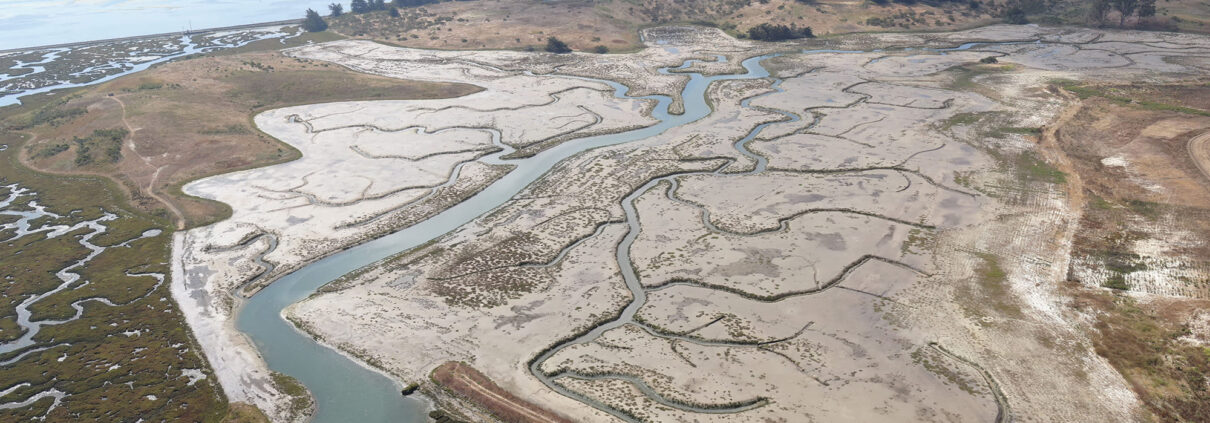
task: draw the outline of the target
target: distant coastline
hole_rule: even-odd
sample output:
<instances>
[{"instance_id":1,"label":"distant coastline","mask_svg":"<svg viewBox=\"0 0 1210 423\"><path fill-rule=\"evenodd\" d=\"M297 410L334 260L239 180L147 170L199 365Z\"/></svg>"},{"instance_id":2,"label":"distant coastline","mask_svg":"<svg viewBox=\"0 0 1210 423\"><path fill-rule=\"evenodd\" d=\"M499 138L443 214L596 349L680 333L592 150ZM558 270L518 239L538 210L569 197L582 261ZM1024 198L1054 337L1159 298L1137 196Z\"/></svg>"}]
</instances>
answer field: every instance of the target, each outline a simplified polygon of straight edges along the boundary
<instances>
[{"instance_id":1,"label":"distant coastline","mask_svg":"<svg viewBox=\"0 0 1210 423\"><path fill-rule=\"evenodd\" d=\"M209 28L186 31L180 31L104 39L76 42L34 46L4 49L0 50L0 54L27 51L57 48L76 47L124 41L157 38L176 35L190 35L211 33L222 31L246 29L279 25L297 24L302 22L302 19L290 19L285 20Z\"/></svg>"}]
</instances>

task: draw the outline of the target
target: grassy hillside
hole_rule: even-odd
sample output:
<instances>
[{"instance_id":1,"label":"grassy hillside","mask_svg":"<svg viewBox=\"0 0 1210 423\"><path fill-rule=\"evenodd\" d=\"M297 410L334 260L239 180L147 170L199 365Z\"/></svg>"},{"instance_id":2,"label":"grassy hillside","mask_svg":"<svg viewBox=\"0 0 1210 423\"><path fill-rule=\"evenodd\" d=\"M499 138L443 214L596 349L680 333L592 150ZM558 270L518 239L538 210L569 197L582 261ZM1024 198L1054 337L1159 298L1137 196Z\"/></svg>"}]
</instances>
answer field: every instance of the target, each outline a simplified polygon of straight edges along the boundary
<instances>
[{"instance_id":1,"label":"grassy hillside","mask_svg":"<svg viewBox=\"0 0 1210 423\"><path fill-rule=\"evenodd\" d=\"M900 0L609 0L600 1L476 0L443 2L398 9L398 17L384 10L328 18L331 30L346 36L414 47L448 49L541 49L547 37L556 36L576 50L591 51L601 45L614 52L634 50L640 46L636 30L648 26L671 23L692 23L716 26L742 37L749 28L764 23L813 28L815 35L888 31L946 31L1007 21L1118 27L1120 13L1110 10L1103 21L1089 19L1089 0L932 0L928 1ZM1125 21L1126 28L1160 29L1202 32L1210 31L1210 2L1199 0L1165 0L1158 3L1156 16L1141 20L1135 15Z\"/></svg>"}]
</instances>

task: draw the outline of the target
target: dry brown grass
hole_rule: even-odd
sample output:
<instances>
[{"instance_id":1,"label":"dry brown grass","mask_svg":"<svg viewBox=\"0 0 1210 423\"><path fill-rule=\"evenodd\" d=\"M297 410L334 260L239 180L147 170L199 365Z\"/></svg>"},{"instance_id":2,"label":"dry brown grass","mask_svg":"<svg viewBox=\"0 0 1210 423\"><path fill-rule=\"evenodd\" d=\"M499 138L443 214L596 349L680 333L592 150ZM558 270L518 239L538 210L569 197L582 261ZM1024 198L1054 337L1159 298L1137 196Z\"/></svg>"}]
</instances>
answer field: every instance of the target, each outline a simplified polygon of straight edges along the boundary
<instances>
[{"instance_id":1,"label":"dry brown grass","mask_svg":"<svg viewBox=\"0 0 1210 423\"><path fill-rule=\"evenodd\" d=\"M1060 129L1061 146L1066 154L1074 159L1075 168L1084 178L1086 189L1110 201L1136 200L1171 203L1185 206L1204 207L1210 206L1210 181L1206 181L1187 152L1186 146L1189 139L1210 127L1210 117L1164 110L1152 110L1136 105L1126 105L1100 97L1084 99L1084 107L1073 120ZM1173 105L1194 104L1204 101L1202 94L1210 98L1210 88L1187 87L1183 89L1172 87L1156 87L1151 89L1141 88L1131 90L1131 95L1139 94L1138 99L1143 99L1143 92L1162 93ZM1169 194L1146 189L1135 183L1123 183L1131 173L1164 187ZM1117 155L1130 161L1129 170L1118 167L1106 167L1100 160Z\"/></svg>"},{"instance_id":2,"label":"dry brown grass","mask_svg":"<svg viewBox=\"0 0 1210 423\"><path fill-rule=\"evenodd\" d=\"M1203 176L1189 156L1186 146L1188 139L1210 127L1210 116L1146 106L1148 101L1184 107L1203 108L1206 104L1206 87L1198 85L1176 86L1132 86L1094 87L1109 96L1085 96L1080 111L1058 128L1058 147L1071 162L1087 199L1073 244L1072 257L1096 257L1104 269L1114 274L1105 285L1117 289L1132 289L1121 276L1145 268L1132 248L1136 239L1163 238L1166 231L1188 231L1203 240L1210 240L1210 181ZM1096 350L1124 376L1149 412L1159 421L1210 421L1210 389L1206 377L1210 372L1210 349L1179 339L1189 331L1188 321L1199 311L1210 305L1205 299L1145 295L1146 301L1106 290L1075 284L1069 286L1075 310L1094 317L1092 336ZM1188 263L1205 263L1210 256L1210 249L1204 241L1198 246L1172 247L1169 258ZM1129 163L1128 167L1106 166L1101 159L1119 156ZM1133 98L1134 103L1123 103L1112 98ZM1146 189L1143 184L1157 184L1161 189Z\"/></svg>"},{"instance_id":3,"label":"dry brown grass","mask_svg":"<svg viewBox=\"0 0 1210 423\"><path fill-rule=\"evenodd\" d=\"M290 58L273 51L256 51L238 54L201 57L172 63L72 93L64 104L49 103L46 108L62 110L83 109L88 113L53 124L44 124L22 129L36 137L22 153L23 161L37 169L56 173L89 173L111 177L120 183L138 208L197 227L220 219L230 213L225 205L183 195L179 186L200 177L290 160L298 156L295 150L258 131L250 119L258 111L295 104L355 100L439 98L461 96L479 90L469 85L405 81L353 72L339 66ZM72 139L89 135L96 129L126 128L128 124L132 134L124 143L121 160L112 164L100 159L81 167L75 160L79 151ZM8 127L25 127L37 110L31 109L5 120ZM62 143L70 148L53 155L39 154Z\"/></svg>"},{"instance_id":4,"label":"dry brown grass","mask_svg":"<svg viewBox=\"0 0 1210 423\"><path fill-rule=\"evenodd\" d=\"M1180 339L1188 330L1186 323L1193 314L1210 306L1210 302L1172 299L1156 299L1144 304L1124 295L1078 289L1076 300L1073 305L1076 309L1096 314L1094 345L1097 352L1106 358L1127 380L1147 408L1159 421L1170 422L1210 421L1210 387L1207 382L1210 375L1210 348L1190 344Z\"/></svg>"},{"instance_id":5,"label":"dry brown grass","mask_svg":"<svg viewBox=\"0 0 1210 423\"><path fill-rule=\"evenodd\" d=\"M1158 19L1169 21L1182 31L1206 33L1210 31L1210 3L1203 0L1165 0L1156 4L1160 9Z\"/></svg>"},{"instance_id":6,"label":"dry brown grass","mask_svg":"<svg viewBox=\"0 0 1210 423\"><path fill-rule=\"evenodd\" d=\"M266 415L254 406L246 403L235 402L228 405L228 413L221 422L223 423L267 423L269 421Z\"/></svg>"}]
</instances>

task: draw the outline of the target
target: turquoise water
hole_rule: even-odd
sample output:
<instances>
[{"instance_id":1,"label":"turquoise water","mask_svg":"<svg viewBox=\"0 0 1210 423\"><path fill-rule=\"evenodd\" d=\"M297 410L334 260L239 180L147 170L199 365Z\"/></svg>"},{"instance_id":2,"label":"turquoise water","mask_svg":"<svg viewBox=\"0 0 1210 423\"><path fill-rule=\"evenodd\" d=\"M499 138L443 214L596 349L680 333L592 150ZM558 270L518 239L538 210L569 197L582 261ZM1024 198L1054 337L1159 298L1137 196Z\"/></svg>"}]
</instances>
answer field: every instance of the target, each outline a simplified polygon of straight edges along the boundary
<instances>
[{"instance_id":1,"label":"turquoise water","mask_svg":"<svg viewBox=\"0 0 1210 423\"><path fill-rule=\"evenodd\" d=\"M515 164L515 169L474 196L423 222L320 260L280 279L247 301L237 319L237 327L251 338L272 370L296 377L313 392L318 408L314 422L424 422L424 404L418 400L401 397L400 384L382 374L358 365L331 349L316 343L281 317L282 309L309 296L319 287L347 273L392 255L420 245L449 232L503 204L561 161L581 152L605 146L637 141L657 135L671 128L701 119L711 112L704 95L709 83L720 80L761 78L769 75L760 64L761 57L742 62L748 72L741 75L722 75L707 77L693 73L683 92L685 114L675 115L667 113L671 98L663 96L642 97L658 101L652 115L661 122L650 127L621 133L583 138L562 144L526 159L502 160L496 156L485 158L486 162ZM603 80L615 88L618 97L626 96L627 87Z\"/></svg>"},{"instance_id":2,"label":"turquoise water","mask_svg":"<svg viewBox=\"0 0 1210 423\"><path fill-rule=\"evenodd\" d=\"M0 50L27 47L182 31L189 28L200 29L302 18L307 7L327 15L327 6L332 0L120 0L96 1L0 0Z\"/></svg>"}]
</instances>

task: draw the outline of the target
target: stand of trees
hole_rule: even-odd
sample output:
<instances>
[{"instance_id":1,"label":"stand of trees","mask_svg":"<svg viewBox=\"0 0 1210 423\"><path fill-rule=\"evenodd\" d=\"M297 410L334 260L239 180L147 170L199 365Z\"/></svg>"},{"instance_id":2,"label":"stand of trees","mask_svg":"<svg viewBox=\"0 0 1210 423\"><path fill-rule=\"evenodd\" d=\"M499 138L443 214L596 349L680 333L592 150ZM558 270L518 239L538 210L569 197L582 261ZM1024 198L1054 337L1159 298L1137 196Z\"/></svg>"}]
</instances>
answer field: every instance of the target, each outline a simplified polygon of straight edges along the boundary
<instances>
[{"instance_id":1,"label":"stand of trees","mask_svg":"<svg viewBox=\"0 0 1210 423\"><path fill-rule=\"evenodd\" d=\"M321 32L327 29L328 25L317 12L311 9L307 9L305 19L301 26L305 30L309 32Z\"/></svg>"},{"instance_id":2,"label":"stand of trees","mask_svg":"<svg viewBox=\"0 0 1210 423\"><path fill-rule=\"evenodd\" d=\"M352 0L350 4L350 12L357 14L361 14L370 12L377 9L378 0Z\"/></svg>"},{"instance_id":3,"label":"stand of trees","mask_svg":"<svg viewBox=\"0 0 1210 423\"><path fill-rule=\"evenodd\" d=\"M765 41L776 41L805 38L814 38L814 35L810 27L798 28L794 25L788 26L779 24L775 25L767 23L763 23L749 29L747 34L749 39Z\"/></svg>"},{"instance_id":4,"label":"stand of trees","mask_svg":"<svg viewBox=\"0 0 1210 423\"><path fill-rule=\"evenodd\" d=\"M362 14L377 11L392 11L397 8L405 8L416 7L440 2L442 0L394 0L388 3L388 0L352 0L349 7L350 12L356 14ZM333 3L328 6L332 17L338 17L344 14L344 9L342 5L338 3ZM394 11L391 16L396 16L399 11Z\"/></svg>"},{"instance_id":5,"label":"stand of trees","mask_svg":"<svg viewBox=\"0 0 1210 423\"><path fill-rule=\"evenodd\" d=\"M1129 17L1137 15L1138 21L1155 16L1157 12L1156 4L1156 0L1093 0L1089 6L1089 17L1092 22L1098 25L1104 25L1111 11L1117 11L1119 14L1119 27L1123 27L1126 21Z\"/></svg>"}]
</instances>

